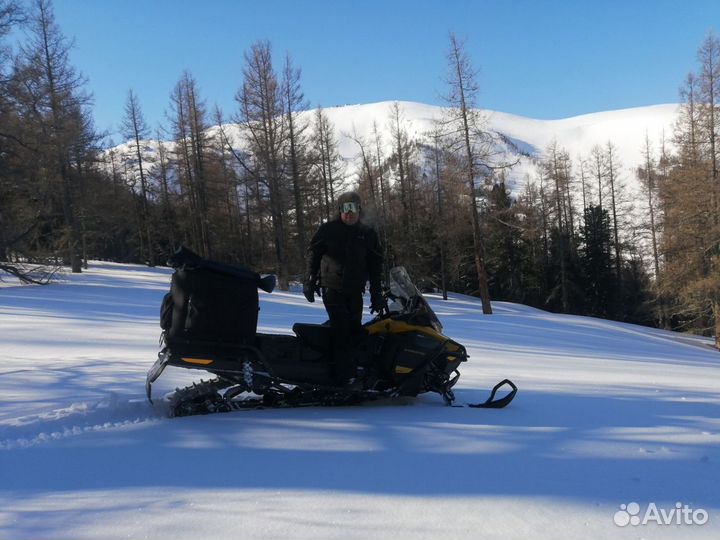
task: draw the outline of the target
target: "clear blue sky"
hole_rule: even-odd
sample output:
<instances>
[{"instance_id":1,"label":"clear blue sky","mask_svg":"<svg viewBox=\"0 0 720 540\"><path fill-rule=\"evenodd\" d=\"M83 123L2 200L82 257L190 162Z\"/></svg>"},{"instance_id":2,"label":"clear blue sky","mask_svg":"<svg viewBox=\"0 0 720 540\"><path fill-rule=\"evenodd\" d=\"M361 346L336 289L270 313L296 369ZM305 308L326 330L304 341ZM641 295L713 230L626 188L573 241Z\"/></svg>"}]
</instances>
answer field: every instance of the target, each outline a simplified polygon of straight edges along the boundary
<instances>
[{"instance_id":1,"label":"clear blue sky","mask_svg":"<svg viewBox=\"0 0 720 540\"><path fill-rule=\"evenodd\" d=\"M89 80L89 90L94 94L96 127L112 132L116 142L128 89L132 88L138 96L148 123L153 127L164 122L170 93L185 68L193 74L210 109L217 103L226 115L235 111L234 96L242 80L243 53L257 40L268 39L272 44L278 69L287 50L302 70L302 85L312 107L406 99L431 104L442 104L449 32L454 32L465 44L479 75L481 107L542 119L562 118L584 113L678 101L678 88L688 72L697 68L696 51L709 30L720 31L720 0L493 0L74 0L55 0L56 17L66 36L76 39L71 61Z\"/></svg>"}]
</instances>

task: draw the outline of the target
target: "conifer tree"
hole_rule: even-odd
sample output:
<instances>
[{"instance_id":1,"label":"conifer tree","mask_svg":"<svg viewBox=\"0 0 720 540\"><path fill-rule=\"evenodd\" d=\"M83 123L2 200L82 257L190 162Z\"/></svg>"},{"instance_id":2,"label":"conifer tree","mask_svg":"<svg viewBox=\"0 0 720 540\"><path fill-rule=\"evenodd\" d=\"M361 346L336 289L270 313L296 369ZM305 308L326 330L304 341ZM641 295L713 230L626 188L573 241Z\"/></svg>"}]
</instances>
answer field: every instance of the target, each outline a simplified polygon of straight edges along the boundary
<instances>
[{"instance_id":1,"label":"conifer tree","mask_svg":"<svg viewBox=\"0 0 720 540\"><path fill-rule=\"evenodd\" d=\"M446 99L450 107L450 117L447 122L454 126L450 130L457 142L459 151L465 160L465 178L470 203L469 207L473 238L473 253L478 282L478 288L482 304L483 313L492 315L492 310L483 242L479 218L477 179L480 175L480 169L484 165L477 137L482 138L483 132L475 105L475 101L479 88L477 81L477 73L473 68L461 42L451 33L449 50L447 55L449 72L448 81L449 93Z\"/></svg>"},{"instance_id":2,"label":"conifer tree","mask_svg":"<svg viewBox=\"0 0 720 540\"><path fill-rule=\"evenodd\" d=\"M488 255L487 260L491 278L490 285L493 297L502 300L521 303L525 301L523 272L525 256L522 238L523 229L516 211L516 204L503 181L494 186L489 195L487 209L486 243Z\"/></svg>"},{"instance_id":3,"label":"conifer tree","mask_svg":"<svg viewBox=\"0 0 720 540\"><path fill-rule=\"evenodd\" d=\"M139 177L140 191L140 210L139 214L141 235L145 241L140 243L145 252L147 262L151 267L155 265L155 236L151 216L150 189L146 163L144 158L145 152L145 141L149 136L149 129L145 121L137 96L131 88L128 93L125 109L125 116L122 124L123 134L126 139L130 141L131 147L131 156L127 156L131 161L131 171L136 172Z\"/></svg>"},{"instance_id":4,"label":"conifer tree","mask_svg":"<svg viewBox=\"0 0 720 540\"><path fill-rule=\"evenodd\" d=\"M48 195L59 202L63 219L62 236L55 241L61 244L56 246L66 253L66 258L74 274L82 270L82 233L79 210L80 200L78 176L84 173L75 157L89 158L89 154L78 150L90 148L95 138L88 110L90 99L84 90L85 80L70 63L70 51L73 44L64 35L55 20L52 5L49 0L34 0L28 13L29 40L22 45L16 68L15 80L22 83L15 87L23 93L18 95L18 103L24 116L26 133L32 131L31 137L44 187L50 190Z\"/></svg>"},{"instance_id":5,"label":"conifer tree","mask_svg":"<svg viewBox=\"0 0 720 540\"><path fill-rule=\"evenodd\" d=\"M307 204L309 208L315 206L316 210L311 221L316 227L323 220L329 220L334 212L336 195L336 191L342 181L343 171L342 159L339 153L335 132L335 127L322 107L315 109L312 126L312 137L310 141L311 164Z\"/></svg>"},{"instance_id":6,"label":"conifer tree","mask_svg":"<svg viewBox=\"0 0 720 540\"><path fill-rule=\"evenodd\" d=\"M584 223L580 235L583 248L580 255L584 280L585 314L606 318L613 316L615 302L613 296L617 286L617 279L612 272L613 261L610 219L608 210L602 208L598 205L591 205L585 208Z\"/></svg>"},{"instance_id":7,"label":"conifer tree","mask_svg":"<svg viewBox=\"0 0 720 540\"><path fill-rule=\"evenodd\" d=\"M297 238L297 255L299 263L298 269L303 268L304 253L307 247L306 234L304 194L306 190L307 163L305 133L308 124L302 114L307 106L300 84L301 73L299 68L295 68L288 53L285 61L282 84L285 113L287 120L288 156L294 203L295 217L295 227Z\"/></svg>"},{"instance_id":8,"label":"conifer tree","mask_svg":"<svg viewBox=\"0 0 720 540\"><path fill-rule=\"evenodd\" d=\"M663 234L660 247L664 262L660 284L665 296L674 300L674 306L669 306L675 326L714 334L716 346L720 349L720 228L718 224L717 117L720 44L714 35L710 34L701 45L698 54L700 69L698 75L690 74L681 89L682 104L675 130L675 140L678 151L673 164L659 186L659 196L664 212Z\"/></svg>"},{"instance_id":9,"label":"conifer tree","mask_svg":"<svg viewBox=\"0 0 720 540\"><path fill-rule=\"evenodd\" d=\"M208 145L206 133L207 125L205 105L199 95L198 84L192 75L185 71L175 87L171 96L172 124L175 141L174 162L183 201L186 207L184 211L186 216L185 222L189 224L188 239L203 257L212 257L212 248L209 228L207 179L206 168Z\"/></svg>"},{"instance_id":10,"label":"conifer tree","mask_svg":"<svg viewBox=\"0 0 720 540\"><path fill-rule=\"evenodd\" d=\"M546 152L546 158L543 164L544 176L552 185L553 208L551 214L554 214L554 224L553 228L555 232L553 245L556 252L559 271L557 290L559 294L561 308L563 312L570 312L570 290L571 284L569 275L568 262L574 249L570 202L567 196L570 181L569 174L569 155L565 150L559 147L555 140L548 148Z\"/></svg>"},{"instance_id":11,"label":"conifer tree","mask_svg":"<svg viewBox=\"0 0 720 540\"><path fill-rule=\"evenodd\" d=\"M243 127L252 161L244 164L245 169L256 179L259 188L261 183L266 190L272 228L273 243L275 258L275 269L278 276L278 285L281 290L288 290L288 271L287 202L289 198L289 191L284 172L286 164L284 157L288 133L281 83L273 66L271 45L269 41L259 41L252 44L250 51L245 53L245 64L243 70L243 82L235 97L239 106L238 121Z\"/></svg>"}]
</instances>

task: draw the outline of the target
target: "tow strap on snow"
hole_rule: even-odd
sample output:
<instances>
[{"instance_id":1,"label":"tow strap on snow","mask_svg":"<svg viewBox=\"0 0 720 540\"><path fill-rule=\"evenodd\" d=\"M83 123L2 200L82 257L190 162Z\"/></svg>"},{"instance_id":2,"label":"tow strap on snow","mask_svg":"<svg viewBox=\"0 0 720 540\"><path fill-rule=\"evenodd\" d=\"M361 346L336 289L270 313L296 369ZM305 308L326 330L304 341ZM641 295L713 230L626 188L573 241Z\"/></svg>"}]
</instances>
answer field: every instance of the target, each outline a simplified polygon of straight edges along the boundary
<instances>
[{"instance_id":1,"label":"tow strap on snow","mask_svg":"<svg viewBox=\"0 0 720 540\"><path fill-rule=\"evenodd\" d=\"M504 408L512 401L517 393L517 387L513 382L508 379L505 379L498 383L492 390L490 397L485 402L476 404L469 404L466 406L473 408ZM501 398L495 399L495 396L498 390L506 384L510 386L512 389L508 394Z\"/></svg>"}]
</instances>

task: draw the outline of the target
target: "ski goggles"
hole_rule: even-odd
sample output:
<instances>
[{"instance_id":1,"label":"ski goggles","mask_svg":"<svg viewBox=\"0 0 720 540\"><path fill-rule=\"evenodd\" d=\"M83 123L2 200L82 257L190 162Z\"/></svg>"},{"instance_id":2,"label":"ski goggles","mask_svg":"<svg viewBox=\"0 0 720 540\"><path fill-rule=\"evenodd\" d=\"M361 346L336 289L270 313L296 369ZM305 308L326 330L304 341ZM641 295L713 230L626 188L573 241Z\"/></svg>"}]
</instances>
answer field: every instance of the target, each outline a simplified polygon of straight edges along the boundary
<instances>
[{"instance_id":1,"label":"ski goggles","mask_svg":"<svg viewBox=\"0 0 720 540\"><path fill-rule=\"evenodd\" d=\"M356 202L346 202L342 204L340 209L342 214L343 213L359 213L360 207L360 205Z\"/></svg>"}]
</instances>

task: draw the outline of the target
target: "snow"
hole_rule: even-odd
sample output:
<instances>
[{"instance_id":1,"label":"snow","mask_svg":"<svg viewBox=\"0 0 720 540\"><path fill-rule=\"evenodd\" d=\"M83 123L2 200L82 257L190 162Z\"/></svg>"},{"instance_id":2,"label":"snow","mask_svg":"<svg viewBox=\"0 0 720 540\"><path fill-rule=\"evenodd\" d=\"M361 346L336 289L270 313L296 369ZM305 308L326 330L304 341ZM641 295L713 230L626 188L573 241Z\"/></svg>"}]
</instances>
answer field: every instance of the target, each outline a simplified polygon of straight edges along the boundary
<instances>
[{"instance_id":1,"label":"snow","mask_svg":"<svg viewBox=\"0 0 720 540\"><path fill-rule=\"evenodd\" d=\"M83 275L69 275L50 286L4 286L0 296L0 538L153 538L424 539L717 538L720 531L720 395L720 356L708 339L591 318L553 314L520 305L496 302L493 316L484 316L477 299L454 294L446 303L437 295L427 295L450 337L468 346L470 356L456 389L458 405L483 401L494 383L508 376L521 388L514 402L503 411L448 407L434 394L351 407L245 411L171 420L144 400L144 376L158 353L158 305L169 284L169 269L96 262ZM299 291L262 293L259 330L289 333L294 321L320 322L326 318L321 303L307 304ZM616 526L614 514L631 502L672 511L678 502L709 513L707 524ZM198 377L202 372L168 368L153 388L157 396Z\"/></svg>"}]
</instances>

